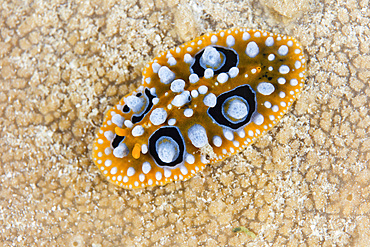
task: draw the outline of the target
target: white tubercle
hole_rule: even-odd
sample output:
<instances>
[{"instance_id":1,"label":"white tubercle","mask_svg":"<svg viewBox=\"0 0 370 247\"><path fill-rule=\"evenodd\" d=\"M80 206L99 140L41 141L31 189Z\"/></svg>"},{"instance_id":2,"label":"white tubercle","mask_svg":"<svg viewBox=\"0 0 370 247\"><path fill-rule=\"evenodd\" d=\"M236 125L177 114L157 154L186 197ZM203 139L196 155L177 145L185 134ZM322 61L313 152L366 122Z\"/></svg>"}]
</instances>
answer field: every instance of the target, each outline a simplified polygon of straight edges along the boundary
<instances>
[{"instance_id":1,"label":"white tubercle","mask_svg":"<svg viewBox=\"0 0 370 247\"><path fill-rule=\"evenodd\" d=\"M178 93L184 91L185 83L185 81L181 79L177 79L175 80L171 83L171 84L170 88L172 92L174 92Z\"/></svg>"},{"instance_id":2,"label":"white tubercle","mask_svg":"<svg viewBox=\"0 0 370 247\"><path fill-rule=\"evenodd\" d=\"M201 63L205 65L206 67L210 67L214 68L219 66L221 63L221 56L219 52L215 48L211 46L207 46L204 51L201 57Z\"/></svg>"},{"instance_id":3,"label":"white tubercle","mask_svg":"<svg viewBox=\"0 0 370 247\"><path fill-rule=\"evenodd\" d=\"M208 139L206 131L204 127L198 124L194 124L193 126L189 128L188 132L188 136L190 140L195 147L200 148L204 146L208 143Z\"/></svg>"},{"instance_id":4,"label":"white tubercle","mask_svg":"<svg viewBox=\"0 0 370 247\"><path fill-rule=\"evenodd\" d=\"M190 93L189 91L183 91L180 95L176 95L172 101L171 103L175 106L180 107L186 104L186 103L190 102L191 98Z\"/></svg>"},{"instance_id":5,"label":"white tubercle","mask_svg":"<svg viewBox=\"0 0 370 247\"><path fill-rule=\"evenodd\" d=\"M158 74L159 78L162 83L167 84L171 83L175 78L176 77L175 73L171 71L168 67L164 66L163 66L159 69Z\"/></svg>"}]
</instances>

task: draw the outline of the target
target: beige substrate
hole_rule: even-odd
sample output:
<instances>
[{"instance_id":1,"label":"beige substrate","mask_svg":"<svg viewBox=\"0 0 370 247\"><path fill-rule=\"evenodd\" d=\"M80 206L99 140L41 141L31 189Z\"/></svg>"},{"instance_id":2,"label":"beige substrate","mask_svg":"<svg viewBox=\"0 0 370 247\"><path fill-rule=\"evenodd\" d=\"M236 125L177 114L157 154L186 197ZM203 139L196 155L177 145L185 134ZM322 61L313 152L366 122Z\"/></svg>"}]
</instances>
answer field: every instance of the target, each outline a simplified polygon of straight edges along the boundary
<instances>
[{"instance_id":1,"label":"beige substrate","mask_svg":"<svg viewBox=\"0 0 370 247\"><path fill-rule=\"evenodd\" d=\"M93 1L77 4L64 1L6 1L0 5L0 163L0 246L226 246L366 246L370 241L370 134L369 100L370 94L370 9L368 0L327 1L263 0L227 1L217 0L193 1L180 0L176 1L155 0ZM259 28L295 36L304 45L308 60L308 80L302 95L280 124L252 146L222 163L208 167L189 181L169 184L163 187L127 191L108 183L94 165L90 157L94 132L101 123L105 112L130 90L139 85L142 67L158 53L206 32L235 26ZM257 235L254 239L244 232L232 232L233 227L244 226Z\"/></svg>"}]
</instances>

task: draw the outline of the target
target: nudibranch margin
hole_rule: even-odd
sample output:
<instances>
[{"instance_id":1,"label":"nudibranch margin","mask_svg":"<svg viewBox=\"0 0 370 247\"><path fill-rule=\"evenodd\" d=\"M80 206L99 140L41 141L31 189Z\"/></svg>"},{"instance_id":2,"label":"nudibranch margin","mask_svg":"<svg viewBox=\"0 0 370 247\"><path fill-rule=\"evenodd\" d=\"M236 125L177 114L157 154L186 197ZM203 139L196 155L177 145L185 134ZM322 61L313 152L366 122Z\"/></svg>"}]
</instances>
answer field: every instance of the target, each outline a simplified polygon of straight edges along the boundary
<instances>
[{"instance_id":1,"label":"nudibranch margin","mask_svg":"<svg viewBox=\"0 0 370 247\"><path fill-rule=\"evenodd\" d=\"M142 84L139 88L124 97L111 109L106 114L102 125L93 144L93 161L110 182L127 189L140 188L150 186L163 185L172 181L185 180L193 176L208 164L221 161L245 148L274 126L287 111L300 93L304 85L306 73L306 59L301 44L292 37L255 29L234 28L209 33L162 53L147 64L143 70Z\"/></svg>"}]
</instances>

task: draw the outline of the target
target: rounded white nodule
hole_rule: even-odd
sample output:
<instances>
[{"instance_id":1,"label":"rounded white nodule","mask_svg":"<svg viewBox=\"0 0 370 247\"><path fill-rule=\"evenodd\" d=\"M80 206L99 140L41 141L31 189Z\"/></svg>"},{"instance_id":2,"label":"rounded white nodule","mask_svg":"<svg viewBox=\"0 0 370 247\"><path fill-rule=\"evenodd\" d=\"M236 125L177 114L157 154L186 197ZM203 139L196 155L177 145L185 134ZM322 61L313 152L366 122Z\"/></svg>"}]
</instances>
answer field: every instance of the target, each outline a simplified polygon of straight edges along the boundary
<instances>
[{"instance_id":1,"label":"rounded white nodule","mask_svg":"<svg viewBox=\"0 0 370 247\"><path fill-rule=\"evenodd\" d=\"M208 139L206 131L204 127L198 124L194 124L193 126L189 128L188 132L188 136L190 140L195 147L200 148L204 146L208 143Z\"/></svg>"},{"instance_id":2,"label":"rounded white nodule","mask_svg":"<svg viewBox=\"0 0 370 247\"><path fill-rule=\"evenodd\" d=\"M217 102L217 98L215 94L211 93L207 95L206 95L203 100L203 102L206 106L210 107L214 107L215 106Z\"/></svg>"},{"instance_id":3,"label":"rounded white nodule","mask_svg":"<svg viewBox=\"0 0 370 247\"><path fill-rule=\"evenodd\" d=\"M249 57L253 58L257 56L259 52L259 48L256 42L252 41L250 42L249 42L246 48L246 53Z\"/></svg>"},{"instance_id":4,"label":"rounded white nodule","mask_svg":"<svg viewBox=\"0 0 370 247\"><path fill-rule=\"evenodd\" d=\"M272 94L275 90L275 89L274 85L268 82L262 82L258 84L257 89L258 92L263 95L268 95Z\"/></svg>"},{"instance_id":5,"label":"rounded white nodule","mask_svg":"<svg viewBox=\"0 0 370 247\"><path fill-rule=\"evenodd\" d=\"M167 118L167 113L165 109L163 108L157 108L153 110L149 118L150 122L154 125L159 125L165 122Z\"/></svg>"},{"instance_id":6,"label":"rounded white nodule","mask_svg":"<svg viewBox=\"0 0 370 247\"><path fill-rule=\"evenodd\" d=\"M113 151L113 155L118 158L122 158L128 155L129 151L127 145L123 143L120 143Z\"/></svg>"},{"instance_id":7,"label":"rounded white nodule","mask_svg":"<svg viewBox=\"0 0 370 247\"><path fill-rule=\"evenodd\" d=\"M220 53L215 48L211 46L207 46L204 51L201 57L201 61L206 67L210 67L215 68L219 66L220 65L222 60L221 57Z\"/></svg>"},{"instance_id":8,"label":"rounded white nodule","mask_svg":"<svg viewBox=\"0 0 370 247\"><path fill-rule=\"evenodd\" d=\"M168 67L164 66L163 66L159 69L158 74L159 78L162 83L167 84L171 83L176 77L175 73L171 71Z\"/></svg>"},{"instance_id":9,"label":"rounded white nodule","mask_svg":"<svg viewBox=\"0 0 370 247\"><path fill-rule=\"evenodd\" d=\"M226 113L231 117L239 120L244 118L248 113L248 109L247 105L241 100L239 99L235 99L230 102L227 110Z\"/></svg>"},{"instance_id":10,"label":"rounded white nodule","mask_svg":"<svg viewBox=\"0 0 370 247\"><path fill-rule=\"evenodd\" d=\"M185 83L185 81L181 79L178 79L174 80L171 84L170 88L172 92L180 92L184 91Z\"/></svg>"},{"instance_id":11,"label":"rounded white nodule","mask_svg":"<svg viewBox=\"0 0 370 247\"><path fill-rule=\"evenodd\" d=\"M144 99L136 96L130 95L125 98L124 101L130 109L131 109L136 113L142 111L144 104L145 104Z\"/></svg>"},{"instance_id":12,"label":"rounded white nodule","mask_svg":"<svg viewBox=\"0 0 370 247\"><path fill-rule=\"evenodd\" d=\"M156 150L157 153L159 158L162 162L169 163L175 161L179 154L179 147L177 143L171 138L162 137L157 141Z\"/></svg>"},{"instance_id":13,"label":"rounded white nodule","mask_svg":"<svg viewBox=\"0 0 370 247\"><path fill-rule=\"evenodd\" d=\"M219 136L214 136L213 139L213 143L216 147L220 147L222 144L222 138Z\"/></svg>"}]
</instances>

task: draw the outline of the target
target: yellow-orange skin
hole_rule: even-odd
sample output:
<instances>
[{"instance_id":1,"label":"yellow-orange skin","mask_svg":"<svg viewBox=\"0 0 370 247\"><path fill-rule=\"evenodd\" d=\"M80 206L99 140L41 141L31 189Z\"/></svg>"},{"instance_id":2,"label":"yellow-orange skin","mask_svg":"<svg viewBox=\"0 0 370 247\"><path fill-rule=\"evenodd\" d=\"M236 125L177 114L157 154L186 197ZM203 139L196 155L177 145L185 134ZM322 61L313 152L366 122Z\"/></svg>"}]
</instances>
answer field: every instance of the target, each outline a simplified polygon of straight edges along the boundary
<instances>
[{"instance_id":1,"label":"yellow-orange skin","mask_svg":"<svg viewBox=\"0 0 370 247\"><path fill-rule=\"evenodd\" d=\"M138 124L143 125L145 132L141 137L132 137L131 128L121 129L111 122L112 112L122 115L126 119L131 119L132 111L127 114L118 109L117 105L125 105L124 98L105 115L104 121L93 146L93 160L110 182L129 189L141 187L161 185L178 180L185 180L193 176L198 171L203 169L207 165L201 162L201 153L199 149L193 146L186 133L191 126L197 123L202 125L206 130L209 143L217 156L211 155L209 163L221 161L242 150L275 125L287 111L301 91L304 84L306 68L306 60L300 43L292 37L253 29L234 28L232 29L206 34L179 46L181 50L174 48L157 57L143 69L143 88L156 88L156 94L160 102L154 106ZM264 116L264 122L259 126L252 121L244 127L246 137L242 138L234 131L234 141L240 143L239 147L234 146L234 142L226 140L223 134L223 128L213 122L207 113L208 107L203 104L204 94L192 99L190 103L180 107L174 106L170 109L166 108L177 94L170 90L170 84L161 83L157 73L153 73L152 66L153 62L166 66L176 74L176 79L182 79L186 81L185 90L196 90L201 85L205 85L209 88L207 94L211 92L217 96L236 87L247 84L256 92L257 111ZM154 126L149 120L150 113L157 107L165 108L168 115L167 120L173 118L177 120L175 126L179 128L184 138L187 153L193 154L195 158L194 164L183 163L187 170L187 174L183 174L179 168L170 169L171 173L170 177L165 177L163 168L157 166L149 153L143 154L139 152L137 147L148 143L148 139L154 131L163 126L168 125L167 122L159 126ZM210 79L200 78L198 82L193 84L189 83L190 65L183 60L186 52L193 57L208 45L214 45L228 47L225 40L229 34L235 38L235 44L231 47L239 54L239 74L234 78L230 78L226 83L215 85L217 75ZM109 130L113 132L126 133L124 142L129 149L129 154L122 158L117 158L111 153L106 156L105 149L111 147L111 142L106 139L103 133ZM258 78L265 73L274 78L270 81L275 87L275 91L270 95L266 96L259 93L256 86L263 80ZM259 51L257 56L253 58L249 57L245 52L247 44L251 41L258 43ZM139 176L142 172L142 164L146 161L151 164L151 169L143 181L139 181ZM294 43L289 48L289 53L281 57L277 52L280 45L287 45L289 40ZM211 138L216 135L220 136L223 140L221 148L214 146ZM122 177L127 176L127 170L130 166L136 170L134 175L130 176L127 182L122 182ZM264 106L264 101L269 101L273 105L278 105L280 109L276 112ZM284 75L279 73L278 68L284 64L291 68L289 73ZM169 65L166 56L170 52L177 62L173 67ZM269 47L265 45L266 37L274 37L274 45ZM194 113L190 118L185 117L183 111L188 108L193 109ZM294 77L299 81L297 86L291 86L288 81ZM283 85L276 82L278 77L284 77L287 82ZM245 41L241 38L246 31L252 36ZM211 43L211 38L214 34L218 39L217 43ZM301 68L295 69L295 61L301 61ZM267 56L274 53L275 57L274 61L269 61ZM108 168L104 164L107 159L111 159L112 163ZM117 167L117 171L114 175L110 174L111 167ZM155 176L156 172L161 172L162 178L158 181ZM281 91L286 93L285 99L278 96ZM286 102L286 107L281 106L281 102ZM270 120L270 115L275 116L275 120ZM145 82L147 77L151 78L149 83ZM253 131L253 136L249 136L249 130ZM227 150L226 154L222 153L223 148ZM271 65L272 71L267 70ZM148 184L149 178L153 182ZM133 91L130 95L138 93ZM256 72L252 73L253 68Z\"/></svg>"}]
</instances>

